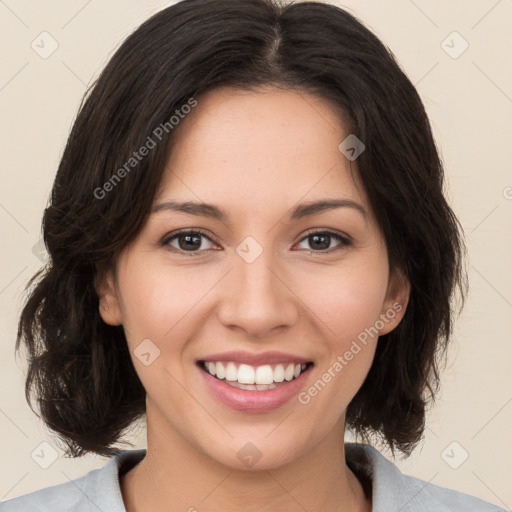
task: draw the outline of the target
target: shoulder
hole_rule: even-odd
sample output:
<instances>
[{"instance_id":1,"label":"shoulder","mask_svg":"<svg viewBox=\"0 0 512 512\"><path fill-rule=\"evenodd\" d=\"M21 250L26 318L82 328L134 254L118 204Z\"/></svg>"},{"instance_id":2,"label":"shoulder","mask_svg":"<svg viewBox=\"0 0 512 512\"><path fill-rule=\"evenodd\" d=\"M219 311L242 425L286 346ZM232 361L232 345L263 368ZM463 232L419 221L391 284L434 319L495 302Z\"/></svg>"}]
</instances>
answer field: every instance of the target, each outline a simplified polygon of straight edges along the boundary
<instances>
[{"instance_id":1,"label":"shoulder","mask_svg":"<svg viewBox=\"0 0 512 512\"><path fill-rule=\"evenodd\" d=\"M456 490L443 487L428 482L402 473L399 468L370 445L348 443L345 445L347 463L352 470L360 477L368 479L372 491L373 505L373 510L381 512L430 512L434 510L438 512L503 512L507 510L468 494Z\"/></svg>"},{"instance_id":2,"label":"shoulder","mask_svg":"<svg viewBox=\"0 0 512 512\"><path fill-rule=\"evenodd\" d=\"M452 512L458 511L463 512L504 512L504 509L471 495L452 489L436 485L420 479L402 474L403 485L409 489L408 498L415 504L421 504L423 508L417 507L410 510L432 510L432 506L436 506L435 510L441 511Z\"/></svg>"},{"instance_id":3,"label":"shoulder","mask_svg":"<svg viewBox=\"0 0 512 512\"><path fill-rule=\"evenodd\" d=\"M86 487L86 483L91 473L72 481L44 488L0 503L0 512L48 512L52 510L58 512L62 512L70 510L89 510L80 506L80 502L82 498L81 493Z\"/></svg>"},{"instance_id":4,"label":"shoulder","mask_svg":"<svg viewBox=\"0 0 512 512\"><path fill-rule=\"evenodd\" d=\"M76 479L32 492L0 503L0 512L89 512L101 510L112 512L125 512L119 482L119 471L121 467L133 466L143 458L146 450L122 450L102 467L91 471L85 475Z\"/></svg>"}]
</instances>

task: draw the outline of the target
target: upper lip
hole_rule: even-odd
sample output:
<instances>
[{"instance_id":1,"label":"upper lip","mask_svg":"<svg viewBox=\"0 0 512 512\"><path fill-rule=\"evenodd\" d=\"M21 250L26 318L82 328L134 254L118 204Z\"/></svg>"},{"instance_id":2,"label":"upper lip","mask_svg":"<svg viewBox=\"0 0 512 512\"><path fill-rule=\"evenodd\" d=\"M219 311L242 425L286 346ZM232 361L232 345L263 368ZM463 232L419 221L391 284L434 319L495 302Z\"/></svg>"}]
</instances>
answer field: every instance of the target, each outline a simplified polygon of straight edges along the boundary
<instances>
[{"instance_id":1,"label":"upper lip","mask_svg":"<svg viewBox=\"0 0 512 512\"><path fill-rule=\"evenodd\" d=\"M299 364L305 364L313 361L308 359L294 355L276 351L253 353L245 351L231 351L221 353L211 354L200 359L198 361L217 362L236 362L253 366L258 366L266 364L292 363Z\"/></svg>"}]
</instances>

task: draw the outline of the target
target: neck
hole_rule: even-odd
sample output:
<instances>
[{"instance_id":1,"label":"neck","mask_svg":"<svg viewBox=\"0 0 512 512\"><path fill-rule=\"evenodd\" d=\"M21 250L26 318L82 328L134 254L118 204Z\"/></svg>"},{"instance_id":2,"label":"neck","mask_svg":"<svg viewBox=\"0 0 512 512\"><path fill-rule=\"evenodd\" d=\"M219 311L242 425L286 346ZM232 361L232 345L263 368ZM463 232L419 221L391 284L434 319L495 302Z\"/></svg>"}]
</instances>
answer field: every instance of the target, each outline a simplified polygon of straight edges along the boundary
<instances>
[{"instance_id":1,"label":"neck","mask_svg":"<svg viewBox=\"0 0 512 512\"><path fill-rule=\"evenodd\" d=\"M285 512L294 512L300 509L330 512L371 512L371 499L366 498L359 480L346 465L343 435L344 429L344 419L313 449L292 461L271 469L254 470L241 470L226 466L199 451L175 431L170 432L151 422L148 415L147 440L148 444L146 456L138 465L121 477L120 484L127 512L171 511L178 510L193 512L203 510L229 512L242 509L247 512L268 512L278 510Z\"/></svg>"}]
</instances>

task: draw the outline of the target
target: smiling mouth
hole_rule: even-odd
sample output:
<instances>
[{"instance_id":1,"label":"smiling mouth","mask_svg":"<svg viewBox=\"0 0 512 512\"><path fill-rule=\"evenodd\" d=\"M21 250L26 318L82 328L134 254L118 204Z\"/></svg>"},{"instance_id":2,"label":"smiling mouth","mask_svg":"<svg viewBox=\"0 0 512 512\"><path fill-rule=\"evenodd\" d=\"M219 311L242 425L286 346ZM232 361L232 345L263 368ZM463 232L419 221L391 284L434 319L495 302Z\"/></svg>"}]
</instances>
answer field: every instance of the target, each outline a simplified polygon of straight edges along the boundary
<instances>
[{"instance_id":1,"label":"smiling mouth","mask_svg":"<svg viewBox=\"0 0 512 512\"><path fill-rule=\"evenodd\" d=\"M234 362L212 361L204 361L198 361L198 366L204 371L208 373L217 379L233 387L240 389L254 391L264 391L274 389L294 380L301 376L307 370L315 364L313 362L303 363L266 364L266 365L255 366Z\"/></svg>"}]
</instances>

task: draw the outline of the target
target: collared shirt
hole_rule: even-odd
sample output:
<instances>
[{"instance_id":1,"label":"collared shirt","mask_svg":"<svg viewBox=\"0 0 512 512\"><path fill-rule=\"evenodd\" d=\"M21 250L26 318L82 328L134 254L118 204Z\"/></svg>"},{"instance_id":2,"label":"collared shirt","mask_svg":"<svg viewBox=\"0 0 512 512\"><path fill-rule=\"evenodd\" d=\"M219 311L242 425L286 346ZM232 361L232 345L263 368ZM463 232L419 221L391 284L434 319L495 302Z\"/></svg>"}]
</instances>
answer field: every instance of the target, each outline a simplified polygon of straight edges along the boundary
<instances>
[{"instance_id":1,"label":"collared shirt","mask_svg":"<svg viewBox=\"0 0 512 512\"><path fill-rule=\"evenodd\" d=\"M414 477L405 475L376 449L370 445L351 443L345 443L345 449L347 465L357 475L367 492L371 487L372 497L372 512L505 512L506 510L465 493L435 485ZM121 450L102 467L74 480L45 488L0 503L0 512L126 512L120 488L119 476L138 464L145 457L146 449L137 450Z\"/></svg>"}]
</instances>

